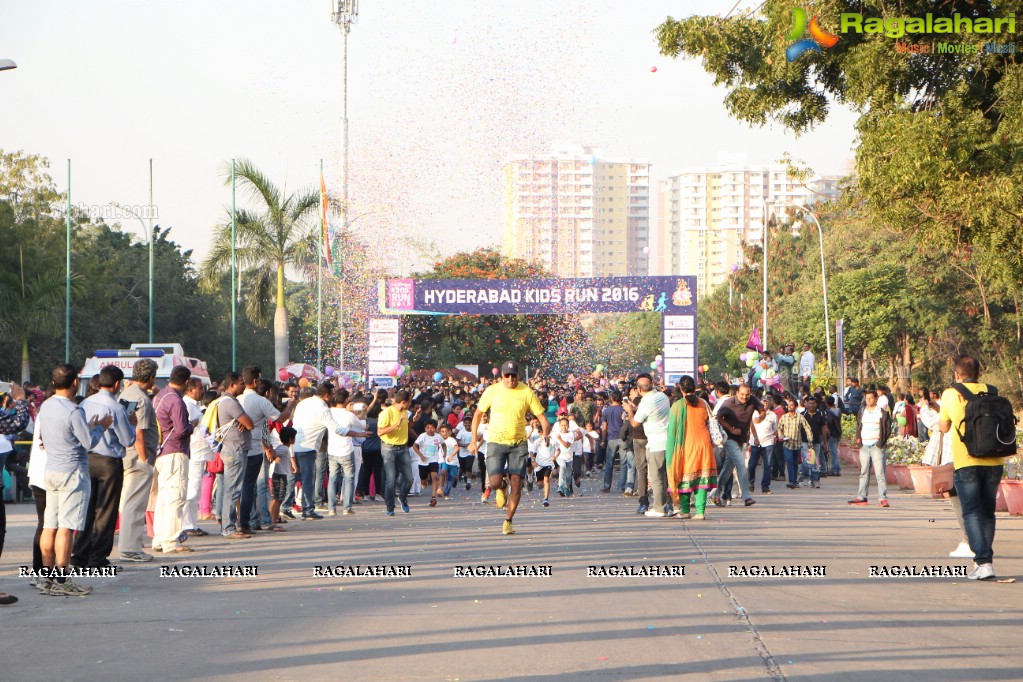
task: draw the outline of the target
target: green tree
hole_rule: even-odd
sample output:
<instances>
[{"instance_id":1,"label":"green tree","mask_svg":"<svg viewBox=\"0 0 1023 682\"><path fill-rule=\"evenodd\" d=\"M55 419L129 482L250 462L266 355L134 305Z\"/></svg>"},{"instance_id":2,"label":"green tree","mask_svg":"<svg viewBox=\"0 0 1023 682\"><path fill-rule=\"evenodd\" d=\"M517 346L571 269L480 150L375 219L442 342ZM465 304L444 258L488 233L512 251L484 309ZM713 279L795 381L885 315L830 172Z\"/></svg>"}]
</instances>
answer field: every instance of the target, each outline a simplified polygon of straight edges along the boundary
<instances>
[{"instance_id":1,"label":"green tree","mask_svg":"<svg viewBox=\"0 0 1023 682\"><path fill-rule=\"evenodd\" d=\"M4 281L0 291L0 328L19 339L21 343L21 383L31 381L31 371L29 345L30 340L44 335L59 336L64 328L64 307L66 292L65 274L54 271L41 272L26 278L22 267L20 283L7 272L3 277ZM71 283L72 295L81 294L80 277L74 276Z\"/></svg>"},{"instance_id":2,"label":"green tree","mask_svg":"<svg viewBox=\"0 0 1023 682\"><path fill-rule=\"evenodd\" d=\"M310 191L287 194L249 161L243 159L236 162L235 173L238 183L260 207L256 210L238 209L235 218L235 254L239 270L238 287L246 314L254 324L264 326L271 320L271 302L275 302L273 317L275 370L290 362L290 351L285 289L285 274L288 266L306 271L315 261L317 232L308 226L307 219L320 203L319 193ZM222 285L222 276L231 269L231 222L229 214L227 220L216 228L210 253L201 266L201 281L206 291L219 290ZM230 184L231 178L228 170L226 183Z\"/></svg>"},{"instance_id":3,"label":"green tree","mask_svg":"<svg viewBox=\"0 0 1023 682\"><path fill-rule=\"evenodd\" d=\"M449 316L407 316L402 320L403 349L413 368L447 368L464 363L480 365L482 371L498 366L500 362L510 359L552 372L560 371L564 365L579 361L578 355L584 342L582 332L576 316L536 315L453 315ZM484 248L471 252L460 252L434 264L434 268L415 277L427 279L507 279L549 276L541 265L503 257L496 249Z\"/></svg>"},{"instance_id":4,"label":"green tree","mask_svg":"<svg viewBox=\"0 0 1023 682\"><path fill-rule=\"evenodd\" d=\"M617 371L649 371L649 365L661 351L662 343L662 317L660 313L643 312L639 313L615 314L600 315L587 331L588 340L594 364L602 364Z\"/></svg>"}]
</instances>

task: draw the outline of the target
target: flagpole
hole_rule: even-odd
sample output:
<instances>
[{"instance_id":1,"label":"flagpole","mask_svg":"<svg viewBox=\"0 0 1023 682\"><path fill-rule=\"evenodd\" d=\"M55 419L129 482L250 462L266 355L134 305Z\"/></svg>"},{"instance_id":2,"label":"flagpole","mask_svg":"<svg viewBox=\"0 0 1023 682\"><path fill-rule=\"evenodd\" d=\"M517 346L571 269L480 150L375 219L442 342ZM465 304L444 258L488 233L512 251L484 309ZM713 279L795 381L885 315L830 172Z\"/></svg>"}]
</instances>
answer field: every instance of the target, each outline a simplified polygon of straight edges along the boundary
<instances>
[{"instance_id":1,"label":"flagpole","mask_svg":"<svg viewBox=\"0 0 1023 682\"><path fill-rule=\"evenodd\" d=\"M317 281L317 369L322 369L322 270L323 248L323 239L327 232L325 220L325 214L321 207L321 232L317 241L317 261L316 265ZM321 157L320 165L321 183L323 176L323 161Z\"/></svg>"},{"instance_id":2,"label":"flagpole","mask_svg":"<svg viewBox=\"0 0 1023 682\"><path fill-rule=\"evenodd\" d=\"M231 321L232 371L237 371L237 357L236 314L237 290L236 227L236 193L235 170L235 160L232 159L231 175L232 193L231 234Z\"/></svg>"},{"instance_id":3,"label":"flagpole","mask_svg":"<svg viewBox=\"0 0 1023 682\"><path fill-rule=\"evenodd\" d=\"M67 184L68 188L67 195L66 226L66 267L65 290L66 297L65 314L65 363L70 363L70 330L71 308L71 198L71 160L67 159Z\"/></svg>"}]
</instances>

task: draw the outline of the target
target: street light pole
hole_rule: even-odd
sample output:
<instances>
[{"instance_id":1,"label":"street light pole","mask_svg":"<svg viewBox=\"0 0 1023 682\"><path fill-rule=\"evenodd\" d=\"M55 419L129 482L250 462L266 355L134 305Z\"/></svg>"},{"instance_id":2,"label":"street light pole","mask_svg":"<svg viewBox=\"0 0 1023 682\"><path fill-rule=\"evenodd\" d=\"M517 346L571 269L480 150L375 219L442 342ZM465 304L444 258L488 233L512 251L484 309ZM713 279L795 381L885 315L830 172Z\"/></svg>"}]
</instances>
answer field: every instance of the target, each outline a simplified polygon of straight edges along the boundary
<instances>
[{"instance_id":1,"label":"street light pole","mask_svg":"<svg viewBox=\"0 0 1023 682\"><path fill-rule=\"evenodd\" d=\"M347 66L348 36L352 24L357 22L358 14L358 0L337 0L336 10L332 15L332 20L340 28L342 36L342 110L341 114L342 130L342 161L341 166L342 198L341 215L342 219L340 234L345 235L348 229L349 171L347 96L348 64ZM344 296L342 279L339 283L339 320L340 324L339 347L339 369L345 368L344 357Z\"/></svg>"},{"instance_id":2,"label":"street light pole","mask_svg":"<svg viewBox=\"0 0 1023 682\"><path fill-rule=\"evenodd\" d=\"M762 333L762 345L765 350L769 348L768 341L768 206L766 198L762 197L763 213L763 306Z\"/></svg>"},{"instance_id":3,"label":"street light pole","mask_svg":"<svg viewBox=\"0 0 1023 682\"><path fill-rule=\"evenodd\" d=\"M829 315L826 275L825 269L824 250L822 229L818 219L814 212L803 206L792 204L784 203L777 205L790 207L802 212L810 216L817 227L819 238L820 254L822 273L822 284L824 307L825 324L828 364L832 365L832 356Z\"/></svg>"},{"instance_id":4,"label":"street light pole","mask_svg":"<svg viewBox=\"0 0 1023 682\"><path fill-rule=\"evenodd\" d=\"M149 259L148 276L148 283L149 299L148 312L149 316L148 325L148 343L153 343L153 306L154 284L154 252L152 220L150 216L150 225L147 232L147 228L141 216L131 213L132 217L138 220L142 229L143 233L147 233L147 242ZM121 209L125 209L117 202L111 202L111 206ZM150 202L150 210L152 205Z\"/></svg>"}]
</instances>

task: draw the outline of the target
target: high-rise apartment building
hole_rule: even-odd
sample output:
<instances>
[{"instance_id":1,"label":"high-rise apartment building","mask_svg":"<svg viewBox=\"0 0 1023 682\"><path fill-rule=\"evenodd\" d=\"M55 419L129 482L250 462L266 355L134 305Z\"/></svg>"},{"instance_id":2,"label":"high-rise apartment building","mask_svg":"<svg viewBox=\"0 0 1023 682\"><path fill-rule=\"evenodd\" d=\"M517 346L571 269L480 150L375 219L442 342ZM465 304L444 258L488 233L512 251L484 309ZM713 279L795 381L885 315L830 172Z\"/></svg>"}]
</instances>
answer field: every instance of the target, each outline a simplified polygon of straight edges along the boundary
<instances>
[{"instance_id":1,"label":"high-rise apartment building","mask_svg":"<svg viewBox=\"0 0 1023 682\"><path fill-rule=\"evenodd\" d=\"M608 158L600 148L575 145L557 145L546 155L512 157L504 167L505 225L503 249L504 255L543 263L558 277L584 277L646 275L649 269L649 163L641 160Z\"/></svg>"},{"instance_id":2,"label":"high-rise apartment building","mask_svg":"<svg viewBox=\"0 0 1023 682\"><path fill-rule=\"evenodd\" d=\"M783 165L748 167L743 160L732 159L716 167L684 169L660 182L658 192L658 243L650 274L688 274L697 276L697 294L704 295L726 280L734 265L742 265L742 246L744 242L762 243L765 217L764 210L765 202L770 205L769 214L780 220L794 212L790 205L805 206L838 196L837 177L819 177L804 181L789 177Z\"/></svg>"}]
</instances>

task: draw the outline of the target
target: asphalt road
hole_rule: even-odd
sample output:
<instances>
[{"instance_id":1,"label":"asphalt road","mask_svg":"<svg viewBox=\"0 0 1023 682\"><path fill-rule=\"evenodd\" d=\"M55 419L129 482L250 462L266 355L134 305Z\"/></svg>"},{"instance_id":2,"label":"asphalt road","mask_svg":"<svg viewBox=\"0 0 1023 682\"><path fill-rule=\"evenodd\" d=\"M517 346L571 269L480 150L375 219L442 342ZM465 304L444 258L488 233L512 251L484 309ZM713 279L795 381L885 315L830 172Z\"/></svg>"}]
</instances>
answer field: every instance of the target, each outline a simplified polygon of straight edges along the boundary
<instances>
[{"instance_id":1,"label":"asphalt road","mask_svg":"<svg viewBox=\"0 0 1023 682\"><path fill-rule=\"evenodd\" d=\"M949 503L893 492L891 509L847 507L856 477L824 478L821 489L780 490L751 507L710 508L706 522L645 518L634 514L636 500L597 492L597 480L585 481L586 496L573 499L554 497L546 510L537 491L528 496L516 517L516 536L501 535L502 512L480 504L478 488L429 508L426 498L413 498L412 513L385 517L382 503L362 503L353 516L287 524L287 531L231 544L216 535L190 540L196 554L123 568L116 577L81 579L96 588L88 598L42 597L17 576L19 566L28 565L36 514L30 505L8 505L9 531L0 569L0 588L22 598L15 606L0 607L0 680L214 679L219 680L429 680L448 681L681 680L1020 680L1022 673L1023 582L978 584L960 577L870 577L871 566L966 567L972 562L947 558L959 539ZM994 564L1000 577L1023 577L1023 518L999 515ZM259 575L248 577L160 577L166 566L255 566ZM409 567L410 576L315 577L316 566ZM587 576L589 566L684 567L683 576ZM458 567L481 567L550 567L550 576L454 576ZM819 577L729 576L729 572L783 572L792 566L827 574Z\"/></svg>"}]
</instances>

